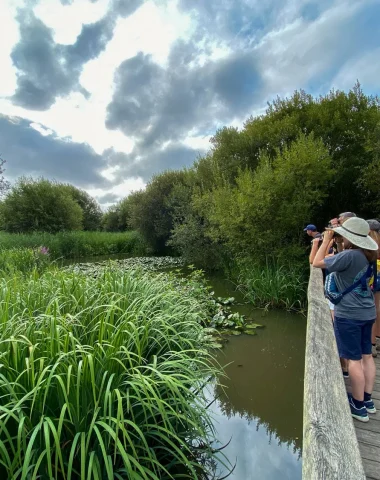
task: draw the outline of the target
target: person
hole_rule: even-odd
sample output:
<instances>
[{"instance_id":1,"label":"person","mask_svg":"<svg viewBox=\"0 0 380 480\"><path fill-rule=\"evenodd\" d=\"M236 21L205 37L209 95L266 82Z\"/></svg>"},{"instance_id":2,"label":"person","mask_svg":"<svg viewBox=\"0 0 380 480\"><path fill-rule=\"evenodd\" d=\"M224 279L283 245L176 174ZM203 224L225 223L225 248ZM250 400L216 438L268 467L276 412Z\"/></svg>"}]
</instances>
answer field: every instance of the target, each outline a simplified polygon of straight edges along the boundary
<instances>
[{"instance_id":1,"label":"person","mask_svg":"<svg viewBox=\"0 0 380 480\"><path fill-rule=\"evenodd\" d=\"M318 238L321 239L322 235L317 230L316 226L312 224L309 224L304 228L304 232L306 232L308 236L312 237L314 239Z\"/></svg>"},{"instance_id":2,"label":"person","mask_svg":"<svg viewBox=\"0 0 380 480\"><path fill-rule=\"evenodd\" d=\"M356 216L356 214L352 212L344 212L339 214L337 218L330 220L330 225L334 228L343 225L344 222L349 218L357 217ZM338 237L335 238L335 242L337 249L338 253L339 252L343 251L343 239L338 236Z\"/></svg>"},{"instance_id":3,"label":"person","mask_svg":"<svg viewBox=\"0 0 380 480\"><path fill-rule=\"evenodd\" d=\"M379 249L378 248L377 265L377 275L378 277L376 285L373 285L373 289L374 293L376 309L376 319L372 331L372 353L373 357L377 357L378 353L380 350L380 222L375 219L371 219L366 221L370 224L370 231L369 235L377 242Z\"/></svg>"},{"instance_id":4,"label":"person","mask_svg":"<svg viewBox=\"0 0 380 480\"><path fill-rule=\"evenodd\" d=\"M376 315L376 311L373 293L369 288L369 277L365 283L365 288L361 285L343 297L341 301L335 305L334 320L334 329L340 358L348 359L348 368L353 393L349 395L349 403L352 416L359 421L365 422L369 421L368 413L377 413L371 397L376 373L376 369L372 353L371 334ZM342 292L364 276L368 269L368 263L376 260L377 256L378 244L369 236L370 226L363 218L351 217L346 220L343 225L325 231L322 247L318 250L312 266L319 268L327 268L330 273L335 272L335 280L338 290ZM325 258L324 254L329 243L333 237L335 232L343 237L344 251L333 256Z\"/></svg>"}]
</instances>

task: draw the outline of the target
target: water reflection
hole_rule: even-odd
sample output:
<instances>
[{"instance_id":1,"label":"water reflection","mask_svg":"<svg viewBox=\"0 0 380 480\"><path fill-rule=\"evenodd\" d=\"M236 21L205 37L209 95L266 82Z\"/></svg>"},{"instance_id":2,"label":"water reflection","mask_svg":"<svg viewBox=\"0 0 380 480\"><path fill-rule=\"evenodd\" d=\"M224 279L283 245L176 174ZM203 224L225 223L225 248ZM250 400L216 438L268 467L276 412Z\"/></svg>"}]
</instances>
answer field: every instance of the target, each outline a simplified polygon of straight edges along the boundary
<instances>
[{"instance_id":1,"label":"water reflection","mask_svg":"<svg viewBox=\"0 0 380 480\"><path fill-rule=\"evenodd\" d=\"M225 366L226 378L221 379L225 387L217 386L209 396L218 400L211 407L214 416L218 439L223 443L232 440L224 452L232 464L237 461L236 469L230 478L238 480L255 478L262 479L296 479L301 477L302 418L305 321L304 317L272 312L263 317L261 312L250 312L258 322L267 326L254 337L244 336L232 338L224 349L218 354L218 361ZM220 467L221 472L225 472L224 468Z\"/></svg>"}]
</instances>

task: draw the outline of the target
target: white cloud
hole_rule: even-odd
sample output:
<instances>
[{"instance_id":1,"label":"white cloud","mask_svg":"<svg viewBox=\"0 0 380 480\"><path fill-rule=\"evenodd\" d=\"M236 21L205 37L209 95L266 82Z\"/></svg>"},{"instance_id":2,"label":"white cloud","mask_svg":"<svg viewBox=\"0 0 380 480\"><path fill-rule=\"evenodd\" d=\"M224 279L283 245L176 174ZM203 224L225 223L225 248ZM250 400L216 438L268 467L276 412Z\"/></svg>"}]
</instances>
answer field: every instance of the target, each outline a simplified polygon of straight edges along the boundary
<instances>
[{"instance_id":1,"label":"white cloud","mask_svg":"<svg viewBox=\"0 0 380 480\"><path fill-rule=\"evenodd\" d=\"M104 16L110 3L110 0L98 0L94 3L89 0L76 0L71 4L67 4L63 5L59 0L40 0L33 12L49 27L53 29L54 33L54 39L56 43L65 44L70 44L74 43L76 38L80 32L83 24L87 24L95 22Z\"/></svg>"},{"instance_id":2,"label":"white cloud","mask_svg":"<svg viewBox=\"0 0 380 480\"><path fill-rule=\"evenodd\" d=\"M23 1L7 0L0 0L0 7L1 30L0 51L1 78L0 83L0 98L12 95L14 93L16 84L16 71L14 67L10 56L13 46L18 42L19 36L19 31L18 26L14 19L16 14L17 8L23 5Z\"/></svg>"},{"instance_id":3,"label":"white cloud","mask_svg":"<svg viewBox=\"0 0 380 480\"><path fill-rule=\"evenodd\" d=\"M368 89L375 91L379 89L380 69L380 63L374 59L380 58L380 47L363 55L358 58L351 59L345 63L343 67L331 82L331 88L343 90L347 90L353 86L358 79Z\"/></svg>"},{"instance_id":4,"label":"white cloud","mask_svg":"<svg viewBox=\"0 0 380 480\"><path fill-rule=\"evenodd\" d=\"M107 190L96 188L98 189L87 189L88 193L102 203L103 208L106 208L112 204L110 203L106 203L102 202L102 197L109 195L113 195L119 199L121 199L127 196L131 193L139 190L145 188L145 182L141 178L137 177L132 177L127 179L123 179L119 184Z\"/></svg>"},{"instance_id":5,"label":"white cloud","mask_svg":"<svg viewBox=\"0 0 380 480\"><path fill-rule=\"evenodd\" d=\"M73 93L64 98L57 98L55 103L48 111L31 111L15 106L7 98L15 92L16 74L10 55L19 38L19 28L15 19L18 6L31 5L30 0L0 0L0 17L2 21L2 40L0 44L1 79L0 84L0 112L29 119L33 122L31 126L45 136L55 133L61 137L70 137L74 142L87 143L100 155L107 149L117 152L131 153L135 146L135 138L125 135L119 130L107 130L105 126L107 108L114 95L114 73L123 61L141 52L152 56L153 61L162 67L163 87L174 72L167 70L169 53L179 39L185 40L183 53L177 53L178 63L188 54L189 65L177 64L185 72L193 72L202 65L227 59L241 52L250 56L258 71L260 93L254 98L247 98L247 110L254 115L264 113L266 102L278 95L289 95L294 89L307 88L314 81L313 94L324 92L331 86L348 90L358 77L366 89L377 91L380 65L376 60L380 53L380 39L378 48L361 54L350 52L350 42L361 42L351 37L346 25L352 25L361 9L380 0L319 0L314 15L304 18L301 13L311 2L307 0L288 0L281 3L271 0L264 4L258 0L233 0L221 2L218 15L234 15L234 6L243 4L254 9L255 15L263 24L263 31L247 30L251 19L231 19L238 24L236 36L231 35L227 41L212 22L204 26L202 13L197 15L191 10L178 10L179 0L148 0L128 18L119 17L111 39L99 57L85 64L80 79L81 84L91 94L88 99L78 93ZM75 0L69 5L62 5L59 0L40 0L34 10L36 14L54 33L55 42L73 45L83 25L99 21L108 11L111 0ZM183 141L177 133L170 141L177 148L183 146L202 152L210 148L210 132L215 128L224 126L223 122L241 129L245 120L235 104L223 110L214 101L200 107L192 122L186 122L191 105L178 115L178 122L183 121L187 135ZM119 178L120 184L106 191L99 189L92 191L99 199L106 194L122 197L128 192L144 187L142 178L134 177L129 179ZM102 176L114 183L118 183L119 168L113 167L102 171ZM199 87L194 102L199 99L203 88L215 91L216 85L206 79ZM140 137L147 136L150 115L139 131ZM182 80L185 89L192 90L190 74ZM157 147L155 153L170 150L168 142ZM212 119L205 124L205 132L198 130L207 114ZM227 82L228 72L224 71L220 82ZM163 165L168 163L167 158L159 158ZM157 91L153 94L158 96L163 92ZM176 69L175 63L169 68ZM203 29L197 30L201 23Z\"/></svg>"}]
</instances>

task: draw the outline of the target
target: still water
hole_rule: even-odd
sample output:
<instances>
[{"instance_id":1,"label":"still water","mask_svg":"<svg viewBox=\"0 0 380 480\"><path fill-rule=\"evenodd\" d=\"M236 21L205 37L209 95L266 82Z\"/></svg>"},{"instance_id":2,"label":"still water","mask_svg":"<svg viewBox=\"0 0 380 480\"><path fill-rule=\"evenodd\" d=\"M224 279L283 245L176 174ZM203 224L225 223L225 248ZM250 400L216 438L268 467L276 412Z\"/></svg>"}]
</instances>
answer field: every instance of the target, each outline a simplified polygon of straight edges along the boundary
<instances>
[{"instance_id":1,"label":"still water","mask_svg":"<svg viewBox=\"0 0 380 480\"><path fill-rule=\"evenodd\" d=\"M229 337L229 342L218 354L218 360L225 368L226 378L220 378L225 388L217 387L210 391L210 398L218 398L211 408L215 420L216 436L222 444L231 443L224 449L224 453L233 466L236 462L235 469L229 478L236 480L258 479L271 480L301 479L302 418L303 402L303 385L306 321L302 315L293 315L278 311L265 313L261 310L255 310L247 305L241 305L234 309L266 327L257 331L257 336L247 336ZM232 284L217 277L210 277L216 295L225 296L233 295L238 298ZM228 473L227 469L220 465L219 473Z\"/></svg>"}]
</instances>

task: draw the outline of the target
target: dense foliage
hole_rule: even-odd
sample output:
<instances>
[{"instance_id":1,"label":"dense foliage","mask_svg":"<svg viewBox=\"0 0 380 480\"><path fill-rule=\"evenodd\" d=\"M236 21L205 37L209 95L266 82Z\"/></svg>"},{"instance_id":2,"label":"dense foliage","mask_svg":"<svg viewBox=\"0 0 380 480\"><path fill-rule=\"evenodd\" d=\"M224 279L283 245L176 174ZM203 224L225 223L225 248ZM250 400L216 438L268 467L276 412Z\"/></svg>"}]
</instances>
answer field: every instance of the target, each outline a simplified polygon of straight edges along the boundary
<instances>
[{"instance_id":1,"label":"dense foliage","mask_svg":"<svg viewBox=\"0 0 380 480\"><path fill-rule=\"evenodd\" d=\"M308 223L314 223L322 230L329 219L343 211L353 211L365 218L380 216L380 103L378 98L365 95L358 84L350 92L333 91L316 99L302 91L295 92L291 98L277 99L269 105L264 115L248 119L242 129L227 127L220 129L211 140L210 152L196 161L191 169L163 173L152 178L144 191L137 192L123 201L128 207L127 225L139 231L156 252L164 252L168 247L173 248L191 262L205 268L224 268L247 271L246 264L265 268L269 256L285 267L290 263L306 264L305 251L308 245L302 228ZM303 294L303 283L298 293Z\"/></svg>"},{"instance_id":2,"label":"dense foliage","mask_svg":"<svg viewBox=\"0 0 380 480\"><path fill-rule=\"evenodd\" d=\"M214 453L206 446L212 438L212 428L203 394L203 384L215 372L207 352L208 340L203 334L202 325L208 314L191 290L178 291L167 279L140 272L106 271L96 278L54 269L40 276L1 278L0 321L0 352L2 360L2 374L0 380L0 472L1 478L23 479L52 478L80 479L91 478L133 478L137 479L206 478L206 472L213 464Z\"/></svg>"},{"instance_id":3,"label":"dense foliage","mask_svg":"<svg viewBox=\"0 0 380 480\"><path fill-rule=\"evenodd\" d=\"M139 233L133 231L120 233L98 232L76 232L61 232L56 234L44 233L14 234L0 232L0 249L5 251L16 248L38 249L42 246L48 247L51 259L68 258L76 258L88 256L119 254L126 254L132 256L145 255L148 251L144 240Z\"/></svg>"},{"instance_id":4,"label":"dense foliage","mask_svg":"<svg viewBox=\"0 0 380 480\"><path fill-rule=\"evenodd\" d=\"M100 228L102 213L99 205L89 194L71 185L54 182L44 179L21 178L9 191L0 205L0 218L2 229L8 232L16 233L39 232L57 233L62 231L83 230L96 230Z\"/></svg>"}]
</instances>

